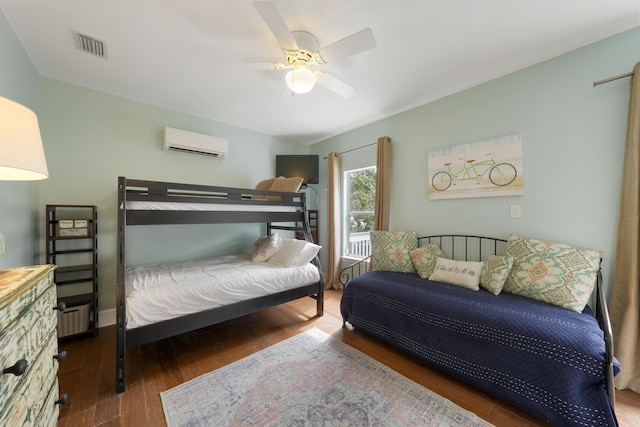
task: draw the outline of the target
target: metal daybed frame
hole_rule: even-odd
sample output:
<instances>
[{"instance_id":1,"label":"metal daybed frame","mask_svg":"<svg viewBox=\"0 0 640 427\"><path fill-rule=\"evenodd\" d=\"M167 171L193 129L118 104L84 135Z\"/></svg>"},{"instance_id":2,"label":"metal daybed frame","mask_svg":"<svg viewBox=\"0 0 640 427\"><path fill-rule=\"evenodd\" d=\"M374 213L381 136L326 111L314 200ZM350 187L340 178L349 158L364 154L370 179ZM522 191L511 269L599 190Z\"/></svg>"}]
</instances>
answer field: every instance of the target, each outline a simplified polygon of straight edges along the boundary
<instances>
[{"instance_id":1,"label":"metal daybed frame","mask_svg":"<svg viewBox=\"0 0 640 427\"><path fill-rule=\"evenodd\" d=\"M126 267L126 230L128 226L174 224L255 223L265 223L268 235L274 230L287 230L302 233L306 241L312 241L304 193L287 193L235 188L136 180L118 177L117 275L116 298L117 310L116 329L116 389L118 393L125 391L126 349L138 346L225 321L307 296L316 299L317 316L323 316L324 284L319 261L317 257L311 262L318 268L321 277L319 282L265 296L259 297L129 330L126 329L125 273ZM150 202L204 204L215 204L218 210L173 210L127 209L127 202ZM268 208L286 208L272 211Z\"/></svg>"},{"instance_id":2,"label":"metal daybed frame","mask_svg":"<svg viewBox=\"0 0 640 427\"><path fill-rule=\"evenodd\" d=\"M480 236L455 234L444 234L418 237L419 246L434 242L438 243L445 253L453 259L468 261L479 261L488 255L504 254L508 242L504 239ZM604 292L603 280L601 270L597 271L595 287L592 295L593 303L592 310L599 326L604 335L606 368L605 377L606 392L609 397L612 407L615 408L614 359L613 333ZM371 270L370 256L346 266L341 270L339 278L340 283L344 288L354 278Z\"/></svg>"}]
</instances>

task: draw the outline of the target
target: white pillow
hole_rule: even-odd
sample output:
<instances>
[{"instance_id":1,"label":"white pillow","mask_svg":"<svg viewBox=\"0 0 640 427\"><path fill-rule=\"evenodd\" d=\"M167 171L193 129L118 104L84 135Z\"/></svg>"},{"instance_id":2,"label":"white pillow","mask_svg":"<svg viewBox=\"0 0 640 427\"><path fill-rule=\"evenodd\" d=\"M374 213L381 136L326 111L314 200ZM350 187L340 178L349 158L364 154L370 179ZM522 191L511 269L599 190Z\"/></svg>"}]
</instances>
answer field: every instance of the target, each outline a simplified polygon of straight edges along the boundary
<instances>
[{"instance_id":1,"label":"white pillow","mask_svg":"<svg viewBox=\"0 0 640 427\"><path fill-rule=\"evenodd\" d=\"M479 282L483 265L483 262L474 262L450 260L445 258L437 257L436 264L433 273L429 276L429 280L437 281L456 285L475 290L479 290Z\"/></svg>"},{"instance_id":2,"label":"white pillow","mask_svg":"<svg viewBox=\"0 0 640 427\"><path fill-rule=\"evenodd\" d=\"M320 250L321 246L302 240L292 239L281 239L279 244L280 250L267 261L271 263L284 266L300 266L305 265L311 261L317 254Z\"/></svg>"},{"instance_id":3,"label":"white pillow","mask_svg":"<svg viewBox=\"0 0 640 427\"><path fill-rule=\"evenodd\" d=\"M269 259L279 251L279 239L277 233L273 233L273 234L265 236L259 239L253 244L252 251L252 262L264 262Z\"/></svg>"},{"instance_id":4,"label":"white pillow","mask_svg":"<svg viewBox=\"0 0 640 427\"><path fill-rule=\"evenodd\" d=\"M313 243L305 241L305 246L298 255L295 260L295 265L302 266L307 264L317 255L319 251L322 247Z\"/></svg>"},{"instance_id":5,"label":"white pillow","mask_svg":"<svg viewBox=\"0 0 640 427\"><path fill-rule=\"evenodd\" d=\"M280 250L268 260L268 262L279 265L286 266L290 266L295 265L296 259L305 247L307 242L302 240L292 239L282 239L279 244Z\"/></svg>"}]
</instances>

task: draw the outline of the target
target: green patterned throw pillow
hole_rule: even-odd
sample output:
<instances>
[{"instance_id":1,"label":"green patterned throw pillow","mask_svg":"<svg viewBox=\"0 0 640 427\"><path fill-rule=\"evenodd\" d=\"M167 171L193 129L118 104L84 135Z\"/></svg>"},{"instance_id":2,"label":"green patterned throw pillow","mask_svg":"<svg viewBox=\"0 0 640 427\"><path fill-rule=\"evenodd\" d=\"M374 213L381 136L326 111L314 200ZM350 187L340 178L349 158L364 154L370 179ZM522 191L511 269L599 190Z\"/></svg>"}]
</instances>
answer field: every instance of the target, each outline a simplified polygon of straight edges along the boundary
<instances>
[{"instance_id":1,"label":"green patterned throw pillow","mask_svg":"<svg viewBox=\"0 0 640 427\"><path fill-rule=\"evenodd\" d=\"M410 255L412 262L421 278L428 279L433 272L438 257L445 257L438 243L433 242L417 248L410 251Z\"/></svg>"},{"instance_id":2,"label":"green patterned throw pillow","mask_svg":"<svg viewBox=\"0 0 640 427\"><path fill-rule=\"evenodd\" d=\"M370 233L372 247L371 268L375 271L386 271L416 273L416 270L412 262L409 252L417 247L417 235L415 231L399 231L395 232L385 231L373 231Z\"/></svg>"},{"instance_id":3,"label":"green patterned throw pillow","mask_svg":"<svg viewBox=\"0 0 640 427\"><path fill-rule=\"evenodd\" d=\"M500 294L513 265L513 258L509 256L505 256L489 255L486 260L483 267L480 278L480 286L486 289L495 295Z\"/></svg>"},{"instance_id":4,"label":"green patterned throw pillow","mask_svg":"<svg viewBox=\"0 0 640 427\"><path fill-rule=\"evenodd\" d=\"M593 290L602 255L601 251L579 249L567 244L544 241L510 235L505 253L514 259L514 264L504 286L505 291L553 304L581 313L588 301Z\"/></svg>"}]
</instances>

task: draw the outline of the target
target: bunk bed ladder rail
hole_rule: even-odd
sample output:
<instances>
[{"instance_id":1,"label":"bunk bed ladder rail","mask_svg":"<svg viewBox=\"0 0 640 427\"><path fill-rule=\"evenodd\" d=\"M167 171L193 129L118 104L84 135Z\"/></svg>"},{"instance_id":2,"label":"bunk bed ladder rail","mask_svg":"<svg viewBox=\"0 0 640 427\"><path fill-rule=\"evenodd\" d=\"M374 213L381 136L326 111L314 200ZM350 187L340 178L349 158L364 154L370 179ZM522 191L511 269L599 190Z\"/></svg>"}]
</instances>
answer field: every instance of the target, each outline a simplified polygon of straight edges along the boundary
<instances>
[{"instance_id":1,"label":"bunk bed ladder rail","mask_svg":"<svg viewBox=\"0 0 640 427\"><path fill-rule=\"evenodd\" d=\"M126 362L125 358L126 346L126 336L125 332L126 322L125 291L125 248L126 226L125 218L126 198L126 178L118 177L118 214L117 273L116 298L116 333L117 337L116 350L116 392L120 393L125 391L125 374Z\"/></svg>"},{"instance_id":2,"label":"bunk bed ladder rail","mask_svg":"<svg viewBox=\"0 0 640 427\"><path fill-rule=\"evenodd\" d=\"M275 230L299 232L303 233L305 241L315 243L313 242L306 204L305 193L299 193L301 198L301 210L303 214L301 221L297 221L292 225L285 225L280 223L270 222L267 223L267 234L270 235ZM318 270L320 275L320 278L318 294L311 297L316 300L317 306L317 317L323 316L324 306L324 287L325 279L319 258L317 255L312 261Z\"/></svg>"}]
</instances>

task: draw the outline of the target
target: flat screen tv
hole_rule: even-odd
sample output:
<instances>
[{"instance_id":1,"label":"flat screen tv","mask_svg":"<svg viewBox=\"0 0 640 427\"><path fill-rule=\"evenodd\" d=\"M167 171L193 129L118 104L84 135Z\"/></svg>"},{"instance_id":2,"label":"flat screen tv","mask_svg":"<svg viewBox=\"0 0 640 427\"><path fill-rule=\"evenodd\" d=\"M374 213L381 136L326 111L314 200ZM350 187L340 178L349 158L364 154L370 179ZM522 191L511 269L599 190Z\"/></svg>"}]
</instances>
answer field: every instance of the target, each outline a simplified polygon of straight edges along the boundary
<instances>
[{"instance_id":1,"label":"flat screen tv","mask_svg":"<svg viewBox=\"0 0 640 427\"><path fill-rule=\"evenodd\" d=\"M304 184L319 184L319 155L276 155L276 176L293 177L300 177L304 179Z\"/></svg>"}]
</instances>

